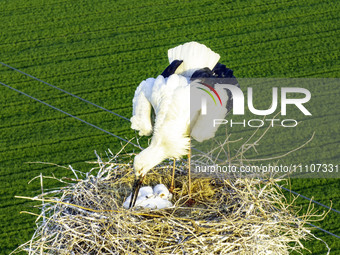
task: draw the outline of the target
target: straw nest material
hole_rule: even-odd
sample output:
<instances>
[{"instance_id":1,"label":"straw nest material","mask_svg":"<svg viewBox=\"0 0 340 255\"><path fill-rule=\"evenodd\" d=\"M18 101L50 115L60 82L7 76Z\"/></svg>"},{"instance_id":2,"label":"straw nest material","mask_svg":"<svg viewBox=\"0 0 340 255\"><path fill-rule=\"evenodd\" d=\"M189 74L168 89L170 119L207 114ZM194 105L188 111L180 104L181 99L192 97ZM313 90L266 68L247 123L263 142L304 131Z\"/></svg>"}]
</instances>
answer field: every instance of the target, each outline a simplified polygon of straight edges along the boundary
<instances>
[{"instance_id":1,"label":"straw nest material","mask_svg":"<svg viewBox=\"0 0 340 255\"><path fill-rule=\"evenodd\" d=\"M176 166L176 192L173 199L174 207L160 210L136 208L132 210L123 209L122 204L131 191L131 185L134 179L132 167L133 155L114 156L107 162L98 159L99 166L86 173L81 173L72 169L76 177L72 180L67 178L59 180L64 183L64 187L28 199L42 201L40 206L41 212L37 220L37 227L32 239L13 252L25 251L29 254L288 254L293 251L300 252L305 249L301 241L315 238L306 226L306 222L324 217L324 213L317 216L312 206L306 215L297 217L297 211L293 205L294 201L287 201L277 184L281 180L277 179L262 180L245 178L224 180L209 176L194 178L192 185L193 198L195 202L192 206L188 205L187 167L184 160ZM164 163L146 176L144 182L146 186L161 183L169 185L172 164Z\"/></svg>"}]
</instances>

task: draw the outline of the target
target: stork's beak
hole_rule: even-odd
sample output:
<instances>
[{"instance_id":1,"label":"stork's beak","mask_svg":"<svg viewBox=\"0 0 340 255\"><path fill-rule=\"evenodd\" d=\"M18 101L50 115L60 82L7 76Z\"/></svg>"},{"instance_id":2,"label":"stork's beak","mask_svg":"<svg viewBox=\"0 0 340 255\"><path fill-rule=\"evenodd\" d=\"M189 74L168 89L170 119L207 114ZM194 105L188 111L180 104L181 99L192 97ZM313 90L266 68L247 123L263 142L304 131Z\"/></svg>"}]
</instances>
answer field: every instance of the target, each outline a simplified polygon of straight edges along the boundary
<instances>
[{"instance_id":1,"label":"stork's beak","mask_svg":"<svg viewBox=\"0 0 340 255\"><path fill-rule=\"evenodd\" d=\"M136 179L133 185L132 190L131 201L130 199L129 209L135 206L135 205L138 195L140 189L144 178L144 176L139 176L141 177L136 177Z\"/></svg>"}]
</instances>

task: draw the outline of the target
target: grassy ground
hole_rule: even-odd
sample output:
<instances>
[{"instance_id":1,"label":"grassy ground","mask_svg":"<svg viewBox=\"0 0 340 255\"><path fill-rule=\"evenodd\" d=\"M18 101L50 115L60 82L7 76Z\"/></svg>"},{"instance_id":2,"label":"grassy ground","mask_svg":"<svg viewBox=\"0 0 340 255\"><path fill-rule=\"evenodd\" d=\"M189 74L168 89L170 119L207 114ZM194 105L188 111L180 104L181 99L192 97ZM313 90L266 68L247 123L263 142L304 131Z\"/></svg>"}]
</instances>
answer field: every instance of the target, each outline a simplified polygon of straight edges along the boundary
<instances>
[{"instance_id":1,"label":"grassy ground","mask_svg":"<svg viewBox=\"0 0 340 255\"><path fill-rule=\"evenodd\" d=\"M205 44L221 55L221 62L232 68L237 77L340 77L339 48L339 18L340 8L337 1L297 0L277 2L273 0L259 1L164 1L160 0L144 1L81 1L2 0L0 4L0 61L9 64L41 79L127 117L131 116L132 99L135 88L143 79L155 76L167 66L166 49L185 42L195 40ZM13 195L34 195L40 191L38 180L27 186L27 181L40 174L62 176L70 173L54 166L28 163L38 161L51 162L84 170L87 166L83 162L95 159L95 150L104 156L108 148L115 152L120 146L119 140L4 87L0 85L0 168L1 196L0 215L1 221L0 254L7 254L19 244L29 239L33 231L34 218L18 212L31 209L32 203L17 199ZM136 136L131 130L128 122L62 93L0 65L0 81L16 88L122 137L131 138ZM316 109L316 104L312 104L320 118L310 122L309 131L318 130L316 143L294 155L299 158L316 156L321 159L339 163L339 104L337 100L340 90L313 89L312 95L322 107ZM339 209L339 179L302 179L292 181L292 189L327 205L333 200L334 208ZM339 235L339 215L331 212L329 216L317 225ZM334 255L340 252L340 240L318 231L314 232L329 243ZM281 135L271 137L277 144L294 145L296 139ZM325 248L319 241L305 244L316 254L325 254ZM309 136L307 132L298 138L302 140ZM301 205L306 206L306 202L300 198Z\"/></svg>"}]
</instances>

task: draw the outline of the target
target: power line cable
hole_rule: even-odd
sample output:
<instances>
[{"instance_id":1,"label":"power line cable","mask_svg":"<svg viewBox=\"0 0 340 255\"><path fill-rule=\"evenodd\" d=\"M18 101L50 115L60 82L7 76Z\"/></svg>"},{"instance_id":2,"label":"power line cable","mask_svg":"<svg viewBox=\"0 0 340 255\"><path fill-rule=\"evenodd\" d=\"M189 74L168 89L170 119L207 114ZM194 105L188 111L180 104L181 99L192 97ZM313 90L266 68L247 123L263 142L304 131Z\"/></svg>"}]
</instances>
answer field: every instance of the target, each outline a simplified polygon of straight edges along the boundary
<instances>
[{"instance_id":1,"label":"power line cable","mask_svg":"<svg viewBox=\"0 0 340 255\"><path fill-rule=\"evenodd\" d=\"M60 91L62 91L62 92L72 96L96 107L108 112L117 116L128 121L130 121L129 119L112 111L105 108L87 100L80 97L67 91L60 88L56 86L46 82L36 77L26 73L20 70L2 62L0 62L0 64L9 68L31 78L43 83Z\"/></svg>"},{"instance_id":2,"label":"power line cable","mask_svg":"<svg viewBox=\"0 0 340 255\"><path fill-rule=\"evenodd\" d=\"M340 214L340 211L337 210L321 203L305 196L298 193L282 186L277 184L277 186L285 190L298 196L314 203L331 210L339 214Z\"/></svg>"},{"instance_id":3,"label":"power line cable","mask_svg":"<svg viewBox=\"0 0 340 255\"><path fill-rule=\"evenodd\" d=\"M87 100L73 94L65 90L59 88L38 78L24 72L20 70L2 62L0 62L0 64L31 78L32 78L47 85L59 90L83 101L99 108L115 115L125 120L130 121L129 119L105 108L95 104ZM0 83L12 89L33 99L49 106L68 115L77 119L94 127L122 140L123 139L125 140L122 141L129 141L127 140L111 133L92 124L78 118L59 109L49 105L48 104L44 102L34 98L22 92L2 83ZM331 210L337 213L340 213L340 211L339 211L321 203L311 199L296 192L292 190L286 188L277 184L279 187L285 190L301 197L307 200L317 204L321 206ZM128 142L141 149L143 149L141 146ZM192 149L202 153L204 153L195 148Z\"/></svg>"},{"instance_id":4,"label":"power line cable","mask_svg":"<svg viewBox=\"0 0 340 255\"><path fill-rule=\"evenodd\" d=\"M8 85L4 83L0 82L0 84L8 88L28 97L49 107L65 114L84 123L93 127L99 130L117 138L132 145L141 149L143 149L142 147L131 142L108 131L101 128L97 126L79 118L62 110L47 103L43 101L33 97L27 94ZM300 196L310 201L332 210L338 213L340 213L340 212L327 206L320 203L311 199L286 188L279 186L280 187L292 193ZM340 236L337 235L319 227L307 222L307 224L336 238L340 239ZM128 119L126 118L124 117L124 119Z\"/></svg>"},{"instance_id":5,"label":"power line cable","mask_svg":"<svg viewBox=\"0 0 340 255\"><path fill-rule=\"evenodd\" d=\"M337 235L326 230L316 226L308 222L306 222L307 224L319 230L324 232L337 238L340 239L340 236Z\"/></svg>"},{"instance_id":6,"label":"power line cable","mask_svg":"<svg viewBox=\"0 0 340 255\"><path fill-rule=\"evenodd\" d=\"M97 126L86 121L75 116L64 111L45 102L29 95L4 83L0 82L0 84L8 88L17 92L30 98L47 106L58 111L67 115L84 123L97 129L110 135L119 139L132 145L141 149L143 149L142 147L130 141L112 133Z\"/></svg>"},{"instance_id":7,"label":"power line cable","mask_svg":"<svg viewBox=\"0 0 340 255\"><path fill-rule=\"evenodd\" d=\"M8 85L4 83L0 82L0 84L8 88L28 97L49 107L65 114L84 123L97 129L110 135L130 144L141 149L143 149L142 147L129 141L128 140L121 137L101 128L97 126L79 118L62 110L47 103L43 101L33 97L23 92ZM325 205L309 198L298 193L294 191L288 189L282 186L278 185L281 188L294 194L301 196L301 197L319 205L332 210L338 213L340 213L340 212ZM319 227L307 222L307 224L336 238L340 239L340 236L337 235ZM65 92L65 93L70 94L72 93ZM128 120L127 118L123 117L124 119ZM86 101L88 100L83 100ZM103 107L98 107L101 108Z\"/></svg>"}]
</instances>

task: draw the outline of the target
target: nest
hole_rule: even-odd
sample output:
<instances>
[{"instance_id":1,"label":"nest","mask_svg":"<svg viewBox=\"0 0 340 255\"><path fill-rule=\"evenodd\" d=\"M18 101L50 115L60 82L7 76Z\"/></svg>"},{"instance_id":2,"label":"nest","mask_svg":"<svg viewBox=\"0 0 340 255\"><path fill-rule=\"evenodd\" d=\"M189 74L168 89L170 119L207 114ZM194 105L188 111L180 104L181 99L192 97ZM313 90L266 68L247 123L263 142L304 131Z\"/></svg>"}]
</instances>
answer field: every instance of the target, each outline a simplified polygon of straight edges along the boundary
<instances>
[{"instance_id":1,"label":"nest","mask_svg":"<svg viewBox=\"0 0 340 255\"><path fill-rule=\"evenodd\" d=\"M184 161L176 165L176 186L173 202L175 207L159 210L136 208L129 210L123 208L122 204L131 191L131 185L134 179L132 164L133 155L127 154L122 156L114 155L107 163L98 158L99 167L92 168L88 173L82 173L71 168L75 175L74 179L66 178L58 179L64 184L63 188L43 193L33 198L24 198L42 201L40 207L41 212L37 219L37 228L31 240L17 248L12 254L24 251L30 254L177 254L288 254L293 251L300 252L305 249L301 241L314 238L309 229L305 226L308 221L324 218L325 214L317 215L312 206L305 215L297 217L297 211L293 201L288 202L277 184L281 179L262 180L247 178L231 179L225 180L208 176L192 179L192 197L195 203L190 206L188 202L187 167ZM161 182L169 186L172 164L164 163L146 176L144 181L145 185L155 185ZM41 183L44 178L40 175Z\"/></svg>"}]
</instances>

